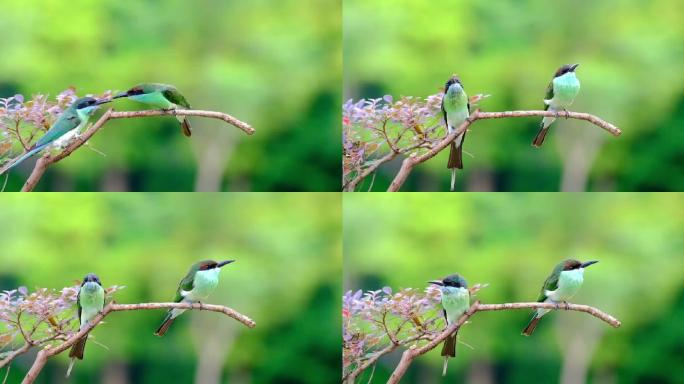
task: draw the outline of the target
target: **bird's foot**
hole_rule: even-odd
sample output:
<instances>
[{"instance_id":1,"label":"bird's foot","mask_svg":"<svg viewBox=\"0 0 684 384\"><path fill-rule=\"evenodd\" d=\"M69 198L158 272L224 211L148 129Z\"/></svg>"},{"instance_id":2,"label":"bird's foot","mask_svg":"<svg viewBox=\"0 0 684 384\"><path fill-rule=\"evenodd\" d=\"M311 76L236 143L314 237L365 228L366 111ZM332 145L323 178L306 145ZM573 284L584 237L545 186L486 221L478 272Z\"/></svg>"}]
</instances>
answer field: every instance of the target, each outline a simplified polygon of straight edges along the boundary
<instances>
[{"instance_id":1,"label":"bird's foot","mask_svg":"<svg viewBox=\"0 0 684 384\"><path fill-rule=\"evenodd\" d=\"M565 108L563 108L563 112L564 110L566 121L569 117L569 113L570 114L568 110Z\"/></svg>"},{"instance_id":2,"label":"bird's foot","mask_svg":"<svg viewBox=\"0 0 684 384\"><path fill-rule=\"evenodd\" d=\"M204 308L203 309L203 304L200 300L200 302L198 302L199 306L199 310L203 310Z\"/></svg>"}]
</instances>

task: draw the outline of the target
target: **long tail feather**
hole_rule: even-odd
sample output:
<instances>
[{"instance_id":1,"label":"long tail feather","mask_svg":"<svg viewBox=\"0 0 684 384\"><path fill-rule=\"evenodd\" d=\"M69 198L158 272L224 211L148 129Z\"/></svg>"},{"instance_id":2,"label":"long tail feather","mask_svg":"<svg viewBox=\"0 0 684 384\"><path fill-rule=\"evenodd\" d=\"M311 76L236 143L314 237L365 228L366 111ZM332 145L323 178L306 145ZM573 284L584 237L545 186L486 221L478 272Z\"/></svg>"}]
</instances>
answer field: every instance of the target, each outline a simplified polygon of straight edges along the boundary
<instances>
[{"instance_id":1,"label":"long tail feather","mask_svg":"<svg viewBox=\"0 0 684 384\"><path fill-rule=\"evenodd\" d=\"M441 351L441 355L444 356L443 377L446 373L447 366L448 362L448 359L456 356L456 352L457 334L455 333L452 335L448 336L445 340Z\"/></svg>"},{"instance_id":2,"label":"long tail feather","mask_svg":"<svg viewBox=\"0 0 684 384\"><path fill-rule=\"evenodd\" d=\"M154 334L160 337L164 335L167 331L173 322L174 321L174 317L172 317L172 314L170 310L161 324Z\"/></svg>"},{"instance_id":3,"label":"long tail feather","mask_svg":"<svg viewBox=\"0 0 684 384\"><path fill-rule=\"evenodd\" d=\"M85 345L88 337L87 333L83 338L79 339L75 344L73 344L69 354L69 357L76 358L80 360L83 360Z\"/></svg>"},{"instance_id":4,"label":"long tail feather","mask_svg":"<svg viewBox=\"0 0 684 384\"><path fill-rule=\"evenodd\" d=\"M76 358L71 358L68 368L68 369L65 376L67 378L69 377L75 362Z\"/></svg>"},{"instance_id":5,"label":"long tail feather","mask_svg":"<svg viewBox=\"0 0 684 384\"><path fill-rule=\"evenodd\" d=\"M522 332L522 335L529 336L533 333L537 326L542 316L538 316L536 310L528 324Z\"/></svg>"},{"instance_id":6,"label":"long tail feather","mask_svg":"<svg viewBox=\"0 0 684 384\"><path fill-rule=\"evenodd\" d=\"M0 170L0 175L4 174L5 173L13 168L17 166L25 160L32 156L36 153L43 149L47 145L43 145L43 146L36 147L32 149L28 152L23 155L19 158L13 161Z\"/></svg>"},{"instance_id":7,"label":"long tail feather","mask_svg":"<svg viewBox=\"0 0 684 384\"><path fill-rule=\"evenodd\" d=\"M545 137L548 132L550 124L556 119L552 117L544 117L540 125L540 129L533 141L532 146L537 147L541 147L545 138Z\"/></svg>"},{"instance_id":8,"label":"long tail feather","mask_svg":"<svg viewBox=\"0 0 684 384\"><path fill-rule=\"evenodd\" d=\"M179 117L179 119L181 123L182 132L186 137L190 137L192 133L191 131L191 127L189 123L189 121L187 117L183 116L184 117Z\"/></svg>"}]
</instances>

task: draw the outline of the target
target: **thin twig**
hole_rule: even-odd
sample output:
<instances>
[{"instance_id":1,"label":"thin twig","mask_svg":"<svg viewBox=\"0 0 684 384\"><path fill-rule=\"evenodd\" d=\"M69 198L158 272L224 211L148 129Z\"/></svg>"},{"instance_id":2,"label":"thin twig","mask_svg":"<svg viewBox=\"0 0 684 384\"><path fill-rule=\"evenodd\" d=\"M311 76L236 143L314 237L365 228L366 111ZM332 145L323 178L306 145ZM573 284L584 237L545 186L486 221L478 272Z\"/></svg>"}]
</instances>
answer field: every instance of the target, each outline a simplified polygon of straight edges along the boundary
<instances>
[{"instance_id":1,"label":"thin twig","mask_svg":"<svg viewBox=\"0 0 684 384\"><path fill-rule=\"evenodd\" d=\"M415 166L432 158L449 145L458 135L467 130L470 125L475 121L483 119L491 119L521 117L539 116L548 117L564 117L588 121L617 137L621 134L621 130L614 125L588 113L574 112L559 112L535 110L525 111L483 112L477 110L470 115L470 117L453 132L447 136L431 149L422 155L413 155L406 158L403 162L401 167L388 189L389 192L395 192L400 189Z\"/></svg>"},{"instance_id":2,"label":"thin twig","mask_svg":"<svg viewBox=\"0 0 684 384\"><path fill-rule=\"evenodd\" d=\"M436 347L450 335L457 331L467 320L477 312L484 311L495 311L515 309L536 309L540 308L578 311L587 313L603 321L616 328L622 324L616 318L600 310L587 305L583 305L566 303L560 304L531 302L521 303L489 304L482 304L477 300L457 321L449 326L442 332L422 347L412 346L403 352L401 359L387 382L389 384L397 384L406 372L408 368L415 358L428 352Z\"/></svg>"},{"instance_id":3,"label":"thin twig","mask_svg":"<svg viewBox=\"0 0 684 384\"><path fill-rule=\"evenodd\" d=\"M113 302L108 304L104 307L103 311L96 315L87 326L72 335L62 343L55 346L48 345L39 351L33 364L21 383L24 384L30 384L34 382L50 357L58 354L68 349L80 339L84 337L108 315L113 312L137 310L145 310L168 309L172 308L187 309L204 310L222 313L236 320L250 328L256 327L256 323L250 318L230 308L224 306L218 305L195 303L150 303L128 304L117 304Z\"/></svg>"},{"instance_id":4,"label":"thin twig","mask_svg":"<svg viewBox=\"0 0 684 384\"><path fill-rule=\"evenodd\" d=\"M32 191L40 180L49 166L63 159L68 156L87 142L104 124L110 120L125 118L133 118L170 115L173 116L197 116L218 119L228 123L243 131L248 135L252 135L255 130L248 124L228 114L214 111L174 109L176 110L159 110L125 111L117 112L110 108L93 124L82 134L77 137L66 146L62 151L55 155L51 155L47 152L37 160L32 172L20 191Z\"/></svg>"}]
</instances>

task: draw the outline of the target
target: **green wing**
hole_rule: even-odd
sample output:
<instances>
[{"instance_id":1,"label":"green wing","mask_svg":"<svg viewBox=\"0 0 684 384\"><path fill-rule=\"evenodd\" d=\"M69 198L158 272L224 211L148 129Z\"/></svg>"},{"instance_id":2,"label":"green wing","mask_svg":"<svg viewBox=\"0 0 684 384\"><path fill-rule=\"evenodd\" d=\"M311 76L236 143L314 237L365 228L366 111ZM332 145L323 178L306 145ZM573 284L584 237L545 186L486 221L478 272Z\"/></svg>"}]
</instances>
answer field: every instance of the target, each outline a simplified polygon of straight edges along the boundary
<instances>
[{"instance_id":1,"label":"green wing","mask_svg":"<svg viewBox=\"0 0 684 384\"><path fill-rule=\"evenodd\" d=\"M551 81L548 86L546 92L546 94L544 100L550 100L554 97L553 86L553 81ZM549 105L545 103L544 102L545 106L544 110L548 110L549 106Z\"/></svg>"},{"instance_id":2,"label":"green wing","mask_svg":"<svg viewBox=\"0 0 684 384\"><path fill-rule=\"evenodd\" d=\"M76 113L70 108L63 112L63 113L48 131L36 143L36 147L48 144L54 141L66 133L75 128L81 123L80 119Z\"/></svg>"},{"instance_id":3,"label":"green wing","mask_svg":"<svg viewBox=\"0 0 684 384\"><path fill-rule=\"evenodd\" d=\"M80 304L80 287L77 296L77 301L76 299L77 304L78 314L78 319L80 325L81 318L82 308Z\"/></svg>"},{"instance_id":4,"label":"green wing","mask_svg":"<svg viewBox=\"0 0 684 384\"><path fill-rule=\"evenodd\" d=\"M558 278L563 267L562 263L561 265L555 267L553 272L545 281L539 296L537 300L539 302L544 302L547 297L544 291L555 291L558 287Z\"/></svg>"},{"instance_id":5,"label":"green wing","mask_svg":"<svg viewBox=\"0 0 684 384\"><path fill-rule=\"evenodd\" d=\"M194 271L192 271L182 279L178 287L175 298L174 297L174 302L180 302L183 298L182 294L181 296L181 291L191 291L194 287L193 281L194 279Z\"/></svg>"},{"instance_id":6,"label":"green wing","mask_svg":"<svg viewBox=\"0 0 684 384\"><path fill-rule=\"evenodd\" d=\"M182 106L186 108L191 108L189 104L182 94L181 94L174 88L170 88L163 91L162 92L163 96L168 100L174 104Z\"/></svg>"}]
</instances>

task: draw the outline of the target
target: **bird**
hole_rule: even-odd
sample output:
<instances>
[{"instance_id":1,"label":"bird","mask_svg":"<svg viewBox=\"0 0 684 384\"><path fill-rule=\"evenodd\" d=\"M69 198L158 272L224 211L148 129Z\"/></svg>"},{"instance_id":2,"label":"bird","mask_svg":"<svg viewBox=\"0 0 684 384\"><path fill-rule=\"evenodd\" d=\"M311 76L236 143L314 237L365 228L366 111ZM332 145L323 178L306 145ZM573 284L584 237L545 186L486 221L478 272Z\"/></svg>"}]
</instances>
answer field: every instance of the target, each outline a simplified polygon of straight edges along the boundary
<instances>
[{"instance_id":1,"label":"bird","mask_svg":"<svg viewBox=\"0 0 684 384\"><path fill-rule=\"evenodd\" d=\"M174 301L178 303L194 303L201 302L206 299L213 292L217 285L219 280L219 274L222 267L235 261L236 260L227 260L219 262L212 260L204 260L193 264L188 272L179 284ZM186 309L174 308L168 310L166 316L154 334L161 337L166 333L176 317L186 311Z\"/></svg>"},{"instance_id":2,"label":"bird","mask_svg":"<svg viewBox=\"0 0 684 384\"><path fill-rule=\"evenodd\" d=\"M23 155L17 159L7 164L0 172L1 175L23 162L25 160L52 144L62 143L64 137L73 137L86 125L90 117L99 107L99 105L108 102L108 100L98 100L92 97L84 97L76 100L62 113L46 133Z\"/></svg>"},{"instance_id":3,"label":"bird","mask_svg":"<svg viewBox=\"0 0 684 384\"><path fill-rule=\"evenodd\" d=\"M464 122L468 119L470 106L468 97L464 90L462 83L458 75L454 75L446 82L441 105L444 121L447 127L447 134L453 133ZM466 132L463 132L451 142L449 157L447 168L452 170L450 191L454 191L456 174L456 169L463 169L462 156L462 148Z\"/></svg>"},{"instance_id":4,"label":"bird","mask_svg":"<svg viewBox=\"0 0 684 384\"><path fill-rule=\"evenodd\" d=\"M189 109L191 107L185 98L174 86L160 83L142 83L116 95L111 99L115 99L124 97L159 108L163 110L170 110L175 109L179 106ZM187 116L176 116L181 124L182 133L187 137L191 137L191 128Z\"/></svg>"},{"instance_id":5,"label":"bird","mask_svg":"<svg viewBox=\"0 0 684 384\"><path fill-rule=\"evenodd\" d=\"M548 85L544 102L546 110L557 112L562 110L567 112L567 108L572 104L580 89L580 83L576 75L575 71L579 64L567 64L560 67L556 72L553 79ZM541 122L540 129L533 141L532 146L539 147L542 145L549 128L555 117L544 117Z\"/></svg>"},{"instance_id":6,"label":"bird","mask_svg":"<svg viewBox=\"0 0 684 384\"><path fill-rule=\"evenodd\" d=\"M599 261L592 261L582 262L572 259L568 259L562 261L556 265L551 274L545 281L538 298L537 302L548 303L557 303L566 302L576 294L582 285L583 281L584 269L589 266ZM527 326L523 329L522 334L529 337L534 331L542 317L552 310L543 308L533 310L533 314Z\"/></svg>"},{"instance_id":7,"label":"bird","mask_svg":"<svg viewBox=\"0 0 684 384\"><path fill-rule=\"evenodd\" d=\"M470 292L468 288L466 280L459 274L453 274L446 277L442 280L429 281L429 283L439 286L441 291L441 304L443 308L443 313L447 323L447 327L457 321L470 307ZM444 362L442 376L446 375L448 359L456 356L456 351L457 331L445 339L441 353L444 358Z\"/></svg>"},{"instance_id":8,"label":"bird","mask_svg":"<svg viewBox=\"0 0 684 384\"><path fill-rule=\"evenodd\" d=\"M105 292L101 284L99 277L95 274L89 273L84 278L78 292L77 299L78 317L80 326L79 331L88 326L91 320L103 310L105 298ZM71 360L66 375L68 378L70 374L76 359L82 360L84 355L84 350L88 335L87 333L73 345L69 353Z\"/></svg>"}]
</instances>

